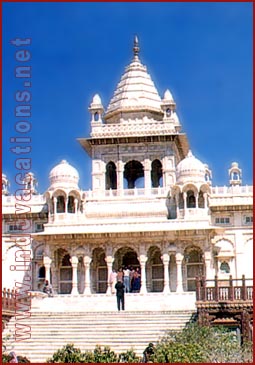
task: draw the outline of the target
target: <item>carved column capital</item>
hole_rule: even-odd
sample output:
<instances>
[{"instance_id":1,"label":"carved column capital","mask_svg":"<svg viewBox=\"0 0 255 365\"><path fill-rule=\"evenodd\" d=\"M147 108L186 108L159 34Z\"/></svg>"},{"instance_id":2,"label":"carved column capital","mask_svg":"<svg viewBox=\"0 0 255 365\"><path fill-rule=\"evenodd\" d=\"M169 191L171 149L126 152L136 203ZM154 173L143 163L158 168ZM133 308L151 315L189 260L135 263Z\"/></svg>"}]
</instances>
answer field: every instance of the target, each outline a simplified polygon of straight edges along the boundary
<instances>
[{"instance_id":1,"label":"carved column capital","mask_svg":"<svg viewBox=\"0 0 255 365\"><path fill-rule=\"evenodd\" d=\"M78 259L77 256L72 256L70 260L70 261L72 265L72 267L77 267L78 263Z\"/></svg>"},{"instance_id":2,"label":"carved column capital","mask_svg":"<svg viewBox=\"0 0 255 365\"><path fill-rule=\"evenodd\" d=\"M180 263L183 261L184 255L182 253L178 252L177 254L176 252L176 263L179 262L177 263L181 262Z\"/></svg>"},{"instance_id":3,"label":"carved column capital","mask_svg":"<svg viewBox=\"0 0 255 365\"><path fill-rule=\"evenodd\" d=\"M146 264L146 263L148 259L148 257L146 255L142 254L139 256L139 261L141 265L141 266Z\"/></svg>"},{"instance_id":4,"label":"carved column capital","mask_svg":"<svg viewBox=\"0 0 255 365\"><path fill-rule=\"evenodd\" d=\"M161 257L162 261L164 265L168 264L170 260L169 254L168 253L164 253Z\"/></svg>"},{"instance_id":5,"label":"carved column capital","mask_svg":"<svg viewBox=\"0 0 255 365\"><path fill-rule=\"evenodd\" d=\"M92 260L93 259L89 256L84 256L83 259L84 266L87 267L89 264L90 266L90 264Z\"/></svg>"},{"instance_id":6,"label":"carved column capital","mask_svg":"<svg viewBox=\"0 0 255 365\"><path fill-rule=\"evenodd\" d=\"M50 266L52 261L50 257L46 256L44 256L43 259L43 263L45 267L48 266Z\"/></svg>"},{"instance_id":7,"label":"carved column capital","mask_svg":"<svg viewBox=\"0 0 255 365\"><path fill-rule=\"evenodd\" d=\"M107 264L108 265L112 265L112 264L114 260L114 258L113 257L109 255L110 256L106 256L105 260Z\"/></svg>"}]
</instances>

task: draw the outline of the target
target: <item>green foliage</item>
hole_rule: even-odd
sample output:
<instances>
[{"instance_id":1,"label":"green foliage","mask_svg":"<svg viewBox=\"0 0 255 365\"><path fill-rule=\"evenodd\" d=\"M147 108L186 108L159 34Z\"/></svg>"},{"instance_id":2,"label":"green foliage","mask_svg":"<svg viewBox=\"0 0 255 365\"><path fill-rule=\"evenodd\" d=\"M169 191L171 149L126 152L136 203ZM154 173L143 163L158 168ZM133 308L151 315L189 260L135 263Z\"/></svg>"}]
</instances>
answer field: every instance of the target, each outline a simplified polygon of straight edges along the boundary
<instances>
[{"instance_id":1,"label":"green foliage","mask_svg":"<svg viewBox=\"0 0 255 365\"><path fill-rule=\"evenodd\" d=\"M84 359L84 355L79 348L75 348L73 344L68 344L64 346L64 347L53 354L52 358L46 360L47 363L60 363L58 362L67 363L80 363L85 362Z\"/></svg>"},{"instance_id":2,"label":"green foliage","mask_svg":"<svg viewBox=\"0 0 255 365\"><path fill-rule=\"evenodd\" d=\"M127 350L127 351L120 354L119 353L118 359L118 363L137 363L141 362L141 358L137 356L133 349L129 349L131 350Z\"/></svg>"},{"instance_id":3,"label":"green foliage","mask_svg":"<svg viewBox=\"0 0 255 365\"><path fill-rule=\"evenodd\" d=\"M253 342L251 341L247 341L242 347L242 359L243 363L253 363Z\"/></svg>"},{"instance_id":4,"label":"green foliage","mask_svg":"<svg viewBox=\"0 0 255 365\"><path fill-rule=\"evenodd\" d=\"M153 360L154 362L163 363L195 363L193 362L202 363L237 363L248 362L252 357L252 350L251 346L245 349L241 347L233 333L222 327L213 327L199 326L196 324L191 324L179 332L170 332L156 345Z\"/></svg>"},{"instance_id":5,"label":"green foliage","mask_svg":"<svg viewBox=\"0 0 255 365\"><path fill-rule=\"evenodd\" d=\"M92 362L97 363L110 363L117 362L117 355L109 348L111 347L105 346L102 350L101 347L97 345L93 353L94 357Z\"/></svg>"},{"instance_id":6,"label":"green foliage","mask_svg":"<svg viewBox=\"0 0 255 365\"><path fill-rule=\"evenodd\" d=\"M87 351L82 353L80 349L74 348L74 344L68 344L53 354L52 358L48 359L47 363L81 363L117 363L121 362L125 363L130 363L139 362L140 358L136 356L135 352L131 349L122 354L118 355L107 346L101 348L98 344L93 351Z\"/></svg>"}]
</instances>

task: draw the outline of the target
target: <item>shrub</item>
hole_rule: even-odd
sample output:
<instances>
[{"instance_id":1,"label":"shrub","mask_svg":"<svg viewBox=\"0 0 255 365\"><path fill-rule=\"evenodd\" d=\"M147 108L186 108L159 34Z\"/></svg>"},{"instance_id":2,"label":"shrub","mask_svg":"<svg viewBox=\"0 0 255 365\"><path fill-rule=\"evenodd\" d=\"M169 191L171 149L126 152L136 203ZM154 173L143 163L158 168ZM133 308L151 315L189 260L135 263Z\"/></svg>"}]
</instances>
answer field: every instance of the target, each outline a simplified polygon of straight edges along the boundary
<instances>
[{"instance_id":1,"label":"shrub","mask_svg":"<svg viewBox=\"0 0 255 365\"><path fill-rule=\"evenodd\" d=\"M60 363L58 362L67 363L80 363L85 362L84 359L84 355L79 348L75 348L73 344L67 344L61 349L57 351L53 354L52 358L46 360L47 363Z\"/></svg>"},{"instance_id":2,"label":"shrub","mask_svg":"<svg viewBox=\"0 0 255 365\"><path fill-rule=\"evenodd\" d=\"M176 362L187 363L201 362L208 363L231 363L250 362L252 359L252 350L251 346L244 348L238 342L236 336L225 328L221 327L211 327L199 326L196 324L190 324L180 332L170 332L156 345L153 360L154 362L167 363L165 362L176 363Z\"/></svg>"},{"instance_id":3,"label":"shrub","mask_svg":"<svg viewBox=\"0 0 255 365\"><path fill-rule=\"evenodd\" d=\"M119 354L118 357L118 362L121 363L137 363L141 362L141 358L137 356L133 349L131 349Z\"/></svg>"},{"instance_id":4,"label":"shrub","mask_svg":"<svg viewBox=\"0 0 255 365\"><path fill-rule=\"evenodd\" d=\"M110 363L117 362L117 355L109 348L111 347L105 346L102 350L101 347L97 345L93 353L94 356L93 361L95 363Z\"/></svg>"}]
</instances>

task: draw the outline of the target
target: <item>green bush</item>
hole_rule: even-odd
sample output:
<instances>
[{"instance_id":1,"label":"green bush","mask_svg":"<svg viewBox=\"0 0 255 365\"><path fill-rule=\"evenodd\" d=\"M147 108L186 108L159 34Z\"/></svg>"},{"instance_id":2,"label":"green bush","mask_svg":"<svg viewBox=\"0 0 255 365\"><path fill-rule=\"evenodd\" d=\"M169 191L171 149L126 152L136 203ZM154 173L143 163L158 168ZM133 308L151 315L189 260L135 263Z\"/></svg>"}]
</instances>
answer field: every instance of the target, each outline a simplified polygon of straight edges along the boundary
<instances>
[{"instance_id":1,"label":"green bush","mask_svg":"<svg viewBox=\"0 0 255 365\"><path fill-rule=\"evenodd\" d=\"M106 346L102 349L98 344L93 351L87 351L82 353L80 349L75 348L73 344L68 344L53 354L52 358L47 359L47 363L55 363L59 362L66 363L107 363L130 362L138 362L139 359L132 350L126 352L116 356L115 352L110 349L110 347Z\"/></svg>"},{"instance_id":2,"label":"green bush","mask_svg":"<svg viewBox=\"0 0 255 365\"><path fill-rule=\"evenodd\" d=\"M129 350L126 350L128 351L119 354L118 357L118 363L137 363L141 362L141 358L137 356L133 349Z\"/></svg>"},{"instance_id":3,"label":"green bush","mask_svg":"<svg viewBox=\"0 0 255 365\"><path fill-rule=\"evenodd\" d=\"M47 363L60 363L58 362L67 363L84 363L84 355L79 348L75 348L73 344L68 344L64 346L64 347L53 354L52 358L46 360Z\"/></svg>"},{"instance_id":4,"label":"green bush","mask_svg":"<svg viewBox=\"0 0 255 365\"><path fill-rule=\"evenodd\" d=\"M109 348L111 347L105 346L102 350L101 347L97 345L93 352L93 361L89 361L91 362L98 363L110 363L117 362L117 355ZM90 355L91 353L89 351L89 359L91 355ZM85 351L85 357L87 353Z\"/></svg>"},{"instance_id":5,"label":"green bush","mask_svg":"<svg viewBox=\"0 0 255 365\"><path fill-rule=\"evenodd\" d=\"M243 347L239 344L236 337L233 333L222 327L211 327L199 326L196 324L190 324L180 332L170 332L156 345L153 360L154 362L163 363L195 363L193 362L202 363L239 363L252 361L252 346Z\"/></svg>"}]
</instances>

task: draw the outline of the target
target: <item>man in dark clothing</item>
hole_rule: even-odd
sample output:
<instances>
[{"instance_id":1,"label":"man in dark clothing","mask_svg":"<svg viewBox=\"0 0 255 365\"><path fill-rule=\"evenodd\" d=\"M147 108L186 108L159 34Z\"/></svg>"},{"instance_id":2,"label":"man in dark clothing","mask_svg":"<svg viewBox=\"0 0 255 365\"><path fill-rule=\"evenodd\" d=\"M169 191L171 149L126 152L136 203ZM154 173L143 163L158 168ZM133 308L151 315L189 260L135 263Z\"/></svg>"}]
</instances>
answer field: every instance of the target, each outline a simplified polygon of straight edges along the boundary
<instances>
[{"instance_id":1,"label":"man in dark clothing","mask_svg":"<svg viewBox=\"0 0 255 365\"><path fill-rule=\"evenodd\" d=\"M143 353L143 361L144 363L153 362L152 359L152 358L154 354L154 347L153 343L149 343L149 344L146 348Z\"/></svg>"},{"instance_id":2,"label":"man in dark clothing","mask_svg":"<svg viewBox=\"0 0 255 365\"><path fill-rule=\"evenodd\" d=\"M115 286L116 291L117 303L117 307L119 312L120 310L120 304L122 304L122 310L124 310L124 292L125 286L122 281L118 281Z\"/></svg>"}]
</instances>

